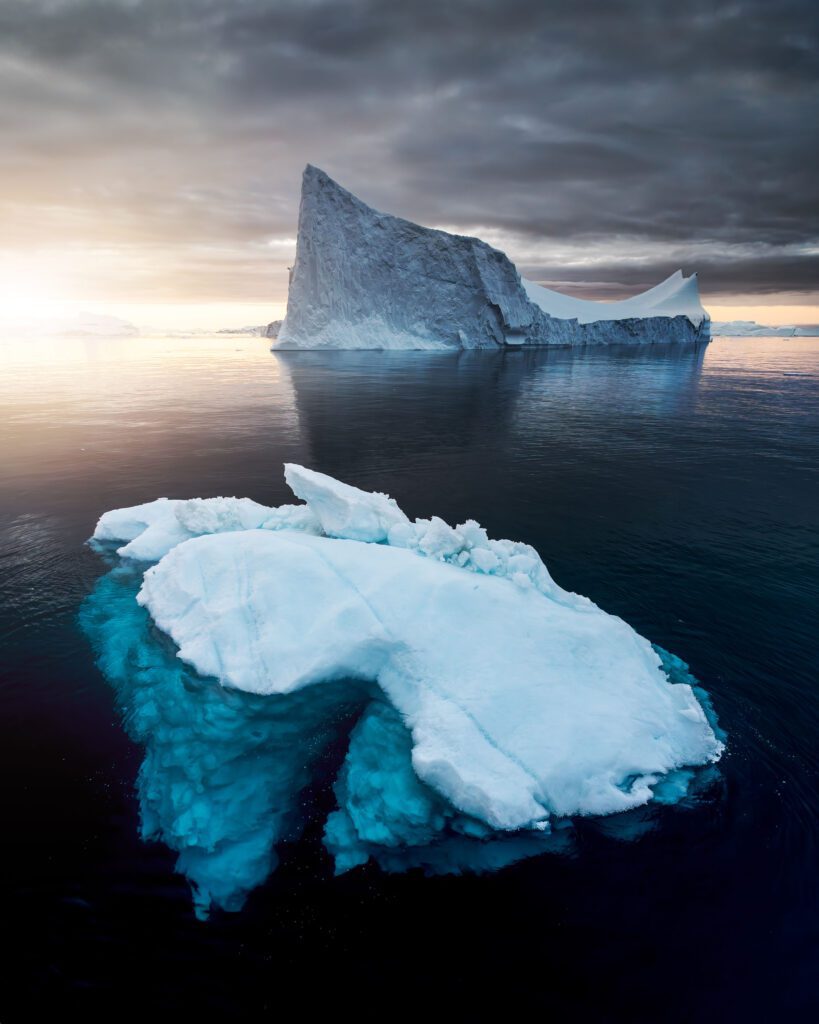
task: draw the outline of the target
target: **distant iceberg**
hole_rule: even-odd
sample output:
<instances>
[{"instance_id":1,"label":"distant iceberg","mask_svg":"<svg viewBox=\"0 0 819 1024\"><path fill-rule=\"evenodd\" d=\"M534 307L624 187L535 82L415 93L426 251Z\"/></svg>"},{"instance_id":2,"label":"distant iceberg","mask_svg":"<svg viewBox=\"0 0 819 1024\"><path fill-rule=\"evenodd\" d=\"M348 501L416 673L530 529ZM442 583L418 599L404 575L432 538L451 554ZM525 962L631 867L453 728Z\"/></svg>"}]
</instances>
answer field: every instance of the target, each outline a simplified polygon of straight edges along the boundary
<instances>
[{"instance_id":1,"label":"distant iceberg","mask_svg":"<svg viewBox=\"0 0 819 1024\"><path fill-rule=\"evenodd\" d=\"M139 784L144 832L180 851L179 867L191 879L202 916L212 904L232 909L275 867L275 845L298 832L299 797L334 742L342 742L341 767L333 774L336 806L325 822L325 844L340 872L371 858L392 871L417 863L432 871L493 867L564 842L573 818L601 816L684 799L695 780L694 768L716 762L724 746L707 698L678 659L657 650L622 620L556 585L535 550L525 544L491 539L474 520L453 528L437 517L411 521L387 495L367 493L305 468L288 464L286 480L305 504L268 508L247 499L160 500L103 514L93 535L98 546L117 545L121 562L100 584L83 609L83 625L97 647L100 664L117 689L134 735L147 747ZM159 645L151 620L176 646Z\"/></svg>"},{"instance_id":2,"label":"distant iceberg","mask_svg":"<svg viewBox=\"0 0 819 1024\"><path fill-rule=\"evenodd\" d=\"M141 328L119 317L85 311L81 311L70 315L58 316L42 316L35 314L14 324L14 333L19 336L26 337L105 339L120 339L135 338L144 333Z\"/></svg>"},{"instance_id":3,"label":"distant iceberg","mask_svg":"<svg viewBox=\"0 0 819 1024\"><path fill-rule=\"evenodd\" d=\"M753 321L732 321L728 322L712 322L712 335L727 337L819 337L819 325L797 325L765 326Z\"/></svg>"},{"instance_id":4,"label":"distant iceberg","mask_svg":"<svg viewBox=\"0 0 819 1024\"><path fill-rule=\"evenodd\" d=\"M62 330L67 334L89 335L102 338L136 338L139 334L139 328L118 316L111 316L99 313L80 312L74 319L63 326Z\"/></svg>"},{"instance_id":5,"label":"distant iceberg","mask_svg":"<svg viewBox=\"0 0 819 1024\"><path fill-rule=\"evenodd\" d=\"M680 271L647 292L619 302L599 303L571 298L522 279L507 255L478 239L428 228L374 210L340 186L320 169L307 165L303 179L295 264L292 270L286 317L281 325L270 325L275 349L323 348L448 350L521 346L684 342L708 338L709 319L700 302L696 275L685 278Z\"/></svg>"}]
</instances>

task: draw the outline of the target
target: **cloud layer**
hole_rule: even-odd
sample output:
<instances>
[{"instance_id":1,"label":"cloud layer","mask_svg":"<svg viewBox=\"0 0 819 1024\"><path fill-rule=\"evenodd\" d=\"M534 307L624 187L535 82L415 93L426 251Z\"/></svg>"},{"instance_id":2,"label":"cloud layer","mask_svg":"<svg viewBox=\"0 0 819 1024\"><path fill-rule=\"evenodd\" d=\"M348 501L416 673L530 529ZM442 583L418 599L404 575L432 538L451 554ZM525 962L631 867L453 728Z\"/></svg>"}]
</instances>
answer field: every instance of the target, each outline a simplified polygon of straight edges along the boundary
<instances>
[{"instance_id":1,"label":"cloud layer","mask_svg":"<svg viewBox=\"0 0 819 1024\"><path fill-rule=\"evenodd\" d=\"M93 295L149 301L278 301L287 292L285 267L292 257L301 168L310 160L372 204L421 222L480 235L505 249L528 275L547 282L586 283L588 293L607 297L649 283L676 266L699 270L706 295L795 293L804 302L819 290L819 205L817 198L819 87L819 6L812 0L665 3L651 0L457 2L325 0L0 0L0 249L75 267L71 286Z\"/></svg>"}]
</instances>

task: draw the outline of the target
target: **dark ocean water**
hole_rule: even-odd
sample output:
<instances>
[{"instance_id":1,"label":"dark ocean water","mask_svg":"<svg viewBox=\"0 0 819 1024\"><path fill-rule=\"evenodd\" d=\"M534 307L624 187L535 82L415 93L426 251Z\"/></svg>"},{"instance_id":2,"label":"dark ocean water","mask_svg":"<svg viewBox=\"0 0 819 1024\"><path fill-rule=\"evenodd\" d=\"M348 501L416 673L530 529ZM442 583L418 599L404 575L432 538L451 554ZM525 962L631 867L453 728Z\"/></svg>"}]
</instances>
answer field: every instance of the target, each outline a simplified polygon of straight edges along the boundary
<instances>
[{"instance_id":1,"label":"dark ocean water","mask_svg":"<svg viewBox=\"0 0 819 1024\"><path fill-rule=\"evenodd\" d=\"M1 903L7 951L1 966L0 1021L10 1024L81 1011L87 1019L264 1020L289 1011L386 1018L396 1011L468 1021L525 1012L597 1021L817 1019L819 1012L819 672L819 341L808 339L720 339L706 348L397 355L355 353L270 355L262 338L0 342L0 627L2 631L0 747L3 812ZM139 841L135 781L142 752L126 736L113 698L77 621L79 607L107 567L84 544L100 512L161 496L247 495L272 506L290 499L280 467L298 461L360 486L392 493L409 515L479 520L493 535L533 543L562 587L582 592L685 661L710 694L729 742L716 787L695 809L668 809L638 842L582 827L572 856L543 855L482 876L386 875L369 866L335 879L317 825L283 851L282 866L239 913L195 920L188 888L166 847Z\"/></svg>"}]
</instances>

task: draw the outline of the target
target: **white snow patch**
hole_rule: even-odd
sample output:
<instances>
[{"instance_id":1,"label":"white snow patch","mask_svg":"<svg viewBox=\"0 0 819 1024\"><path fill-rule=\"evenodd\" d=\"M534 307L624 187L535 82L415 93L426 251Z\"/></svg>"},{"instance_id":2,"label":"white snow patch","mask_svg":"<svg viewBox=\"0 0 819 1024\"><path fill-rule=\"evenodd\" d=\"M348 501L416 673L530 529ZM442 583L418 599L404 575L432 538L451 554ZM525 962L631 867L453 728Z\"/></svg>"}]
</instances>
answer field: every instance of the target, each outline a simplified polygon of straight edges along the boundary
<instances>
[{"instance_id":1,"label":"white snow patch","mask_svg":"<svg viewBox=\"0 0 819 1024\"><path fill-rule=\"evenodd\" d=\"M575 319L581 324L628 319L686 316L694 326L699 326L707 316L700 300L696 273L686 278L679 269L664 281L650 289L627 299L611 302L603 302L580 299L551 290L522 278L522 284L529 299L538 305L548 315L563 319Z\"/></svg>"},{"instance_id":2,"label":"white snow patch","mask_svg":"<svg viewBox=\"0 0 819 1024\"><path fill-rule=\"evenodd\" d=\"M265 528L269 530L296 529L320 534L321 529L317 519L307 506L266 507L248 498L222 497L184 500L163 498L141 505L109 511L100 516L92 540L104 543L126 541L116 550L119 556L139 561L157 561L179 543L200 535Z\"/></svg>"}]
</instances>

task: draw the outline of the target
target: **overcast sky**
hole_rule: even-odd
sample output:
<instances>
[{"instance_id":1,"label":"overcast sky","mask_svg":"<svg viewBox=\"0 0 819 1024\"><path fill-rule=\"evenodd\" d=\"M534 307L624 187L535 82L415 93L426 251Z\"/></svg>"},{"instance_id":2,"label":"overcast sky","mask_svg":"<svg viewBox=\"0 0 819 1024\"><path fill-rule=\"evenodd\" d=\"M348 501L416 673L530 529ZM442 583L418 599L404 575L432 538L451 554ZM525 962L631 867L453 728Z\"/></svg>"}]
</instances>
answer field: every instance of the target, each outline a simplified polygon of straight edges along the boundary
<instances>
[{"instance_id":1,"label":"overcast sky","mask_svg":"<svg viewBox=\"0 0 819 1024\"><path fill-rule=\"evenodd\" d=\"M0 249L4 258L88 299L140 302L282 302L286 293L286 264L292 261L301 171L307 161L318 165L370 204L426 224L481 236L507 251L526 275L554 285L588 283L587 296L623 295L675 269L698 270L706 299L761 296L766 302L819 303L819 2L815 0L630 0L459 2L440 0L297 0L0 0Z\"/></svg>"}]
</instances>

